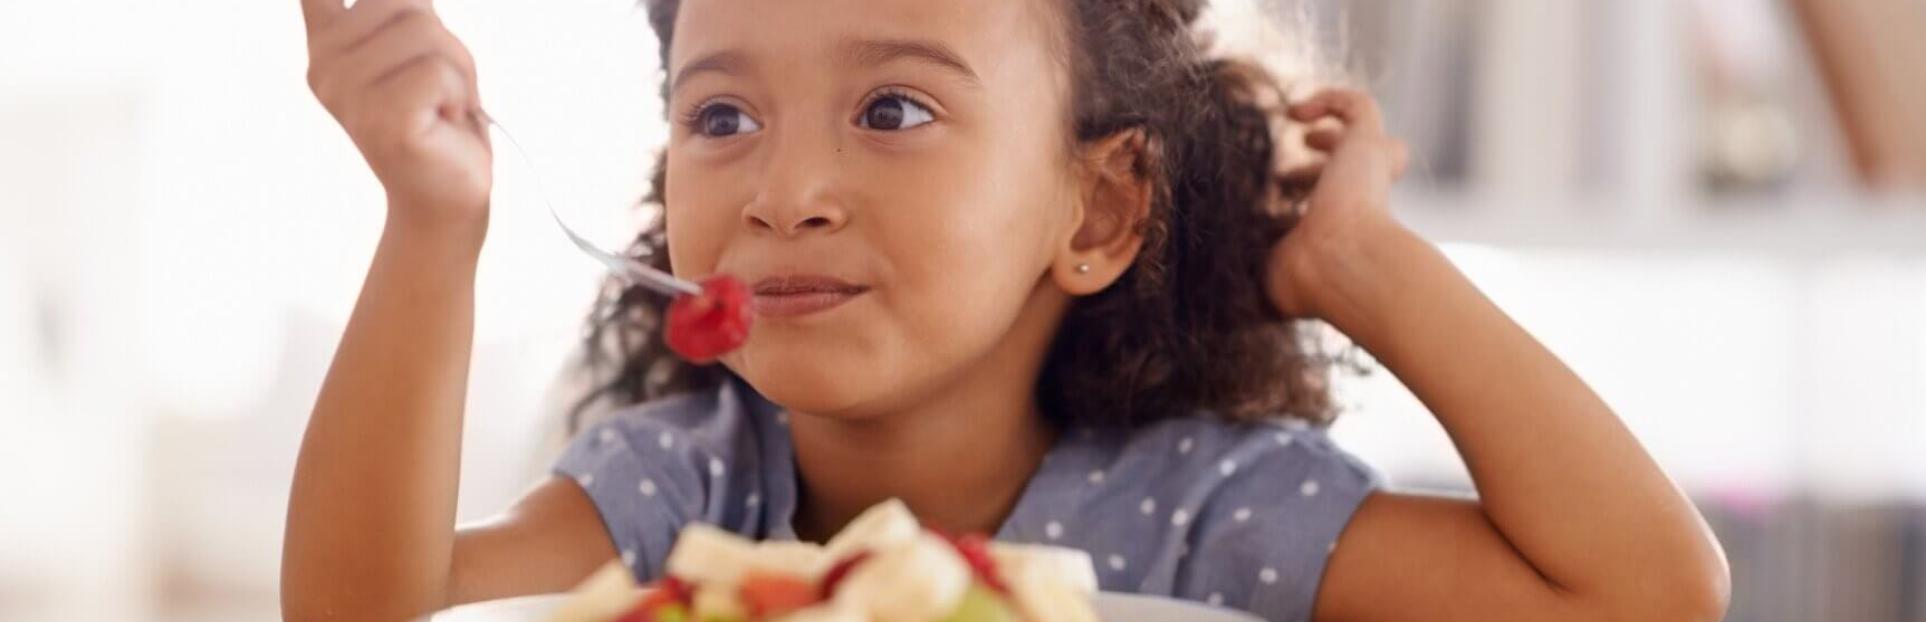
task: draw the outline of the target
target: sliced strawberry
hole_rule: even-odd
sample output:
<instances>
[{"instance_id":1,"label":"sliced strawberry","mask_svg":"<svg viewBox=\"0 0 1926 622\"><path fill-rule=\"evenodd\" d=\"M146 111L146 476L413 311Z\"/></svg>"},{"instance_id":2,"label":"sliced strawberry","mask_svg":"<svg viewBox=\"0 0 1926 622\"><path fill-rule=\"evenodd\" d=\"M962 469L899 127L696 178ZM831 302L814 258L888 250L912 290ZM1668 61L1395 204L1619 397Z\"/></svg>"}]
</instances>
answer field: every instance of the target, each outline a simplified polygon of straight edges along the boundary
<instances>
[{"instance_id":1,"label":"sliced strawberry","mask_svg":"<svg viewBox=\"0 0 1926 622\"><path fill-rule=\"evenodd\" d=\"M752 619L766 619L775 618L817 603L823 600L815 584L805 579L787 574L752 572L744 576L738 592Z\"/></svg>"},{"instance_id":2,"label":"sliced strawberry","mask_svg":"<svg viewBox=\"0 0 1926 622\"><path fill-rule=\"evenodd\" d=\"M1001 594L1008 595L1009 591L999 574L996 564L989 552L990 539L980 534L968 534L961 536L952 536L933 528L925 528L930 532L941 536L951 544L972 570L976 579Z\"/></svg>"},{"instance_id":3,"label":"sliced strawberry","mask_svg":"<svg viewBox=\"0 0 1926 622\"><path fill-rule=\"evenodd\" d=\"M851 555L839 561L826 572L820 583L819 593L820 599L827 600L833 597L836 587L858 566L870 558L871 553L867 551L862 551Z\"/></svg>"},{"instance_id":4,"label":"sliced strawberry","mask_svg":"<svg viewBox=\"0 0 1926 622\"><path fill-rule=\"evenodd\" d=\"M716 275L700 281L703 294L678 296L669 306L665 328L665 342L676 353L692 363L709 363L741 346L748 337L752 314L749 303L750 291L742 282L728 275Z\"/></svg>"},{"instance_id":5,"label":"sliced strawberry","mask_svg":"<svg viewBox=\"0 0 1926 622\"><path fill-rule=\"evenodd\" d=\"M694 599L695 591L695 585L672 575L666 577L659 582L659 588L669 594L676 603L684 605L691 605Z\"/></svg>"}]
</instances>

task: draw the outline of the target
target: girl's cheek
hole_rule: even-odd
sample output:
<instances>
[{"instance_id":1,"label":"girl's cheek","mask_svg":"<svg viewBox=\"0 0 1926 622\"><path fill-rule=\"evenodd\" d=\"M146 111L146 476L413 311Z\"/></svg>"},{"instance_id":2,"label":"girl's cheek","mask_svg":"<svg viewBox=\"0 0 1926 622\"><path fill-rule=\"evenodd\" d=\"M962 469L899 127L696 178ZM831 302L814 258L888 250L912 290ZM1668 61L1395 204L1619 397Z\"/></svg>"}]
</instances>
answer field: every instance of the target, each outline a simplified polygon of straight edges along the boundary
<instances>
[{"instance_id":1,"label":"girl's cheek","mask_svg":"<svg viewBox=\"0 0 1926 622\"><path fill-rule=\"evenodd\" d=\"M690 275L707 274L714 271L733 227L740 217L740 211L723 204L723 198L700 192L672 193L667 196L667 205L665 211L671 258L679 273ZM718 182L707 175L681 175L668 181L669 188L714 188Z\"/></svg>"},{"instance_id":2,"label":"girl's cheek","mask_svg":"<svg viewBox=\"0 0 1926 622\"><path fill-rule=\"evenodd\" d=\"M726 230L719 229L716 220L716 211L685 205L671 207L667 210L670 257L679 274L684 276L708 274L716 270L722 243L726 236Z\"/></svg>"}]
</instances>

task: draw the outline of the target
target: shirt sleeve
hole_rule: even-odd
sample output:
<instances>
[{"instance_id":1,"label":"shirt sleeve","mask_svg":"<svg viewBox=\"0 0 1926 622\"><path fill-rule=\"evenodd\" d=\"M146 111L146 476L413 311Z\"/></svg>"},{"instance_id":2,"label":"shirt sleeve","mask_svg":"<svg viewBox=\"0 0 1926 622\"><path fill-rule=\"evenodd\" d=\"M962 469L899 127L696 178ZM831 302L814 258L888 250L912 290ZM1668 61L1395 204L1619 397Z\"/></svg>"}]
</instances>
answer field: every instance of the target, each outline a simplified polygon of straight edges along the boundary
<instances>
[{"instance_id":1,"label":"shirt sleeve","mask_svg":"<svg viewBox=\"0 0 1926 622\"><path fill-rule=\"evenodd\" d=\"M689 522L709 519L709 501L723 472L708 465L721 464L722 458L702 445L699 433L675 425L677 411L700 407L699 400L684 400L624 412L578 433L555 464L553 472L578 484L590 498L622 559L640 581L653 581L665 575L664 563L678 533Z\"/></svg>"},{"instance_id":2,"label":"shirt sleeve","mask_svg":"<svg viewBox=\"0 0 1926 622\"><path fill-rule=\"evenodd\" d=\"M1199 531L1192 533L1192 563L1179 581L1179 591L1187 598L1251 612L1267 620L1288 622L1310 620L1328 558L1357 508L1381 483L1378 474L1351 455L1336 447L1321 430L1305 426L1290 426L1246 437L1226 453L1222 468L1223 480L1202 511Z\"/></svg>"}]
</instances>

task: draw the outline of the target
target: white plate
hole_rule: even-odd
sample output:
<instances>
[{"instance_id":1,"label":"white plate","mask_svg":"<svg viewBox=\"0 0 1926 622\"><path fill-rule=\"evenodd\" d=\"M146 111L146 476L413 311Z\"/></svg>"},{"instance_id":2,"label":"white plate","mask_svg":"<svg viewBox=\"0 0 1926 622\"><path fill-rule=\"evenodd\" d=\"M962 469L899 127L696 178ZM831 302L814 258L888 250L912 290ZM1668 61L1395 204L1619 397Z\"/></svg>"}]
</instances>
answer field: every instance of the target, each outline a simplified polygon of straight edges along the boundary
<instances>
[{"instance_id":1,"label":"white plate","mask_svg":"<svg viewBox=\"0 0 1926 622\"><path fill-rule=\"evenodd\" d=\"M1262 622L1258 618L1239 612L1208 607L1199 604L1157 597L1103 592L1094 600L1099 617L1105 620L1137 622ZM566 599L567 595L544 595L484 602L459 607L434 615L431 622L540 622Z\"/></svg>"}]
</instances>

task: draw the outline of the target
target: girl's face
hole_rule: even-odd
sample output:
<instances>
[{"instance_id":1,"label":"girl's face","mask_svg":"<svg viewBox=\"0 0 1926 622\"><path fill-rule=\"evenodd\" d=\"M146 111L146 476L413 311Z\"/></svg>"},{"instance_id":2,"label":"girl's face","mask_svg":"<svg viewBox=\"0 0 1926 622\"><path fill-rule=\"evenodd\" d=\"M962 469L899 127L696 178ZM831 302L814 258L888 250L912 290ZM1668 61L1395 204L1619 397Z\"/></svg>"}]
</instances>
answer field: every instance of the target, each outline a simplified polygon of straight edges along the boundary
<instances>
[{"instance_id":1,"label":"girl's face","mask_svg":"<svg viewBox=\"0 0 1926 622\"><path fill-rule=\"evenodd\" d=\"M682 277L734 273L756 290L757 322L746 345L723 361L773 400L804 413L855 416L906 406L1008 348L1013 335L1056 321L1068 296L1047 277L1077 227L1078 184L1065 145L1066 77L1054 50L1044 3L1033 0L811 0L702 0L682 2L670 57L670 116L676 122L668 149L666 198L671 259Z\"/></svg>"}]
</instances>

